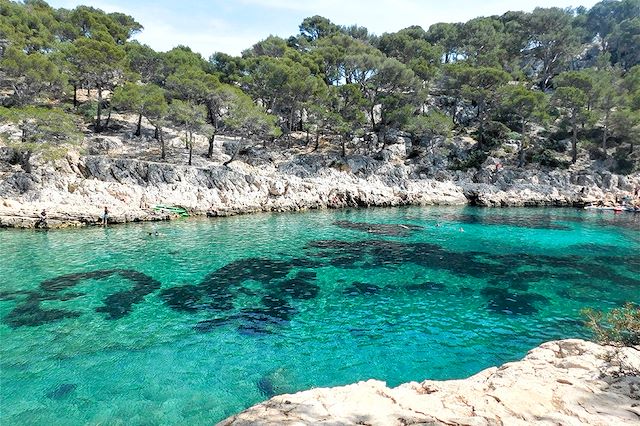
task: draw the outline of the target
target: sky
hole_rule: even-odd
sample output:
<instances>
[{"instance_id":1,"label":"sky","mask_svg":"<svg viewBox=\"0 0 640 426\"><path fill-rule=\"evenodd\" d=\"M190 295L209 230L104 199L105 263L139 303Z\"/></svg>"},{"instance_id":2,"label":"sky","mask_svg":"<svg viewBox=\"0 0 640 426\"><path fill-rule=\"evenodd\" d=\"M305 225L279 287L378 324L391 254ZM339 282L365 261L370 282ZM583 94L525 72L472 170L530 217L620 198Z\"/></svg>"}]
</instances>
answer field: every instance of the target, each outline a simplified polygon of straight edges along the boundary
<instances>
[{"instance_id":1,"label":"sky","mask_svg":"<svg viewBox=\"0 0 640 426\"><path fill-rule=\"evenodd\" d=\"M98 8L108 12L121 12L133 16L145 29L133 38L159 51L166 51L178 45L187 45L207 58L216 51L236 55L272 34L286 38L299 32L298 27L304 18L316 15L321 15L340 25L357 25L367 27L369 31L379 35L385 32L394 32L412 25L420 25L426 30L432 24L439 22L463 22L479 16L500 15L510 10L532 11L536 7L572 7L583 6L590 8L599 0L367 0L167 0L47 0L52 7L70 9L82 4Z\"/></svg>"}]
</instances>

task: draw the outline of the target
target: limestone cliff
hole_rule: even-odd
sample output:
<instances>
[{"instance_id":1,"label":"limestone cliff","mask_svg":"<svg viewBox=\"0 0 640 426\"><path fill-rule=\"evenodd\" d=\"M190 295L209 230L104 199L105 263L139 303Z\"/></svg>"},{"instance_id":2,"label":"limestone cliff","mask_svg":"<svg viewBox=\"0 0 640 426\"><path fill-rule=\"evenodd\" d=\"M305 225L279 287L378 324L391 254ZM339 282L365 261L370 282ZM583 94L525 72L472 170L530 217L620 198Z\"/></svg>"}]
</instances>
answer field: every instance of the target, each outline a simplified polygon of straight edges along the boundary
<instances>
[{"instance_id":1,"label":"limestone cliff","mask_svg":"<svg viewBox=\"0 0 640 426\"><path fill-rule=\"evenodd\" d=\"M87 155L70 154L54 163L40 163L29 174L0 154L0 226L31 227L36 223L38 214L43 208L48 209L49 227L97 223L105 205L109 207L112 222L168 219L168 214L152 209L158 205L180 205L194 214L224 215L262 211L285 211L353 206L385 206L471 203L490 206L554 205L561 206L578 205L618 194L630 193L640 181L640 176L623 177L605 171L595 172L576 168L569 170L541 170L537 168L498 167L489 160L482 168L465 171L451 171L440 156L408 158L406 145L400 143L389 145L375 158L364 155L351 155L343 158L334 153L294 152L284 149L256 147L247 150L238 160L225 165L224 137L220 139L214 160L199 158L193 166L169 162L157 162L140 155L126 155L104 149L89 149Z\"/></svg>"}]
</instances>

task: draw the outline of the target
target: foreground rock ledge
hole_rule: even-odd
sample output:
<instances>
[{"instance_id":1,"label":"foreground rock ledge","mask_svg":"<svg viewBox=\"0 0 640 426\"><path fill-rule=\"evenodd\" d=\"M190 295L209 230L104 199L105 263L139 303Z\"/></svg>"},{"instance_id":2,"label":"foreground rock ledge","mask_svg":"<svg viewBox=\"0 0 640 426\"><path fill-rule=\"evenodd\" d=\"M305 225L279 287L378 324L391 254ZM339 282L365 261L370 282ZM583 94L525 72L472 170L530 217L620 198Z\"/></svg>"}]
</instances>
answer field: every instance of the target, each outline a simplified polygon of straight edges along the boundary
<instances>
[{"instance_id":1,"label":"foreground rock ledge","mask_svg":"<svg viewBox=\"0 0 640 426\"><path fill-rule=\"evenodd\" d=\"M371 380L342 387L314 389L294 394L277 396L219 423L226 426L253 425L400 425L417 424L440 425L576 425L580 424L609 425L640 424L640 347L615 348L581 340L572 339L545 343L529 352L523 360L490 368L464 380L410 382L391 389L383 382Z\"/></svg>"}]
</instances>

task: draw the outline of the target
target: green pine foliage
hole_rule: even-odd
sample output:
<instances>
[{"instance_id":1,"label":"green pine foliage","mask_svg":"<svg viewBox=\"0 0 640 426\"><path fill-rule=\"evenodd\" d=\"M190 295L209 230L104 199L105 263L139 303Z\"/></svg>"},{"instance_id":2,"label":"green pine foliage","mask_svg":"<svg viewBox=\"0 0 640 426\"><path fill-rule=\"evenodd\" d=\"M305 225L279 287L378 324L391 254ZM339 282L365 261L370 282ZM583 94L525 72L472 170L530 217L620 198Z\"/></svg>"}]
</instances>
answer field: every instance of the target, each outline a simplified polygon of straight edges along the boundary
<instances>
[{"instance_id":1,"label":"green pine foliage","mask_svg":"<svg viewBox=\"0 0 640 426\"><path fill-rule=\"evenodd\" d=\"M548 167L566 167L567 159L547 147L565 138L572 139L571 161L576 162L590 148L604 163L629 173L638 170L640 156L633 147L640 134L640 0L603 0L589 9L538 8L531 12L507 12L500 16L479 17L464 23L437 23L426 29L415 25L390 34L372 35L365 27L338 25L321 16L308 17L299 25L299 33L286 38L271 36L247 48L239 57L217 52L207 59L183 45L166 52L157 52L131 38L144 28L133 17L82 5L73 9L53 8L43 0L0 0L0 103L4 119L24 115L24 122L35 123L39 111L74 111L60 123L79 123L77 130L108 131L111 110L136 115L135 136L143 137L142 123L150 123L166 157L162 128L173 126L185 132L191 160L195 132L209 138L208 157L212 156L214 140L220 132L238 136L245 141L286 137L288 142L296 132L305 131L317 150L321 140L332 142L346 155L355 141L384 141L392 130L408 133L417 145L432 146L431 142L457 134L476 135L476 150L453 162L454 167L477 167L490 152L509 140L519 142L517 161L521 167L531 160ZM89 116L93 125L86 129L76 117ZM58 141L55 130L41 133Z\"/></svg>"}]
</instances>

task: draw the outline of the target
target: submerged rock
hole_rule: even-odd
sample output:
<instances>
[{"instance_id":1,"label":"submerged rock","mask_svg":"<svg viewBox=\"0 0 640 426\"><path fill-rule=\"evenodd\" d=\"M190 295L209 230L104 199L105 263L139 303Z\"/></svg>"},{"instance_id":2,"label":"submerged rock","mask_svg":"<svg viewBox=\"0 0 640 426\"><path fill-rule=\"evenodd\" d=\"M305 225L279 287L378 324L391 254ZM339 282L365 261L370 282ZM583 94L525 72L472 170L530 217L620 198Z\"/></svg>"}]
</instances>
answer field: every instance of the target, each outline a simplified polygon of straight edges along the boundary
<instances>
[{"instance_id":1,"label":"submerged rock","mask_svg":"<svg viewBox=\"0 0 640 426\"><path fill-rule=\"evenodd\" d=\"M418 424L441 425L541 425L552 424L637 425L640 417L640 408L637 403L640 396L640 348L614 348L580 340L573 339L545 343L529 352L523 360L487 369L465 380L411 382L389 389L384 382L373 380L336 388L319 388L294 394L280 395L218 423L222 426L267 425L299 425L303 424L326 425L395 425Z\"/></svg>"},{"instance_id":2,"label":"submerged rock","mask_svg":"<svg viewBox=\"0 0 640 426\"><path fill-rule=\"evenodd\" d=\"M57 400L62 399L66 397L74 391L77 387L77 385L72 383L64 383L49 391L46 395L46 397L52 399Z\"/></svg>"}]
</instances>

